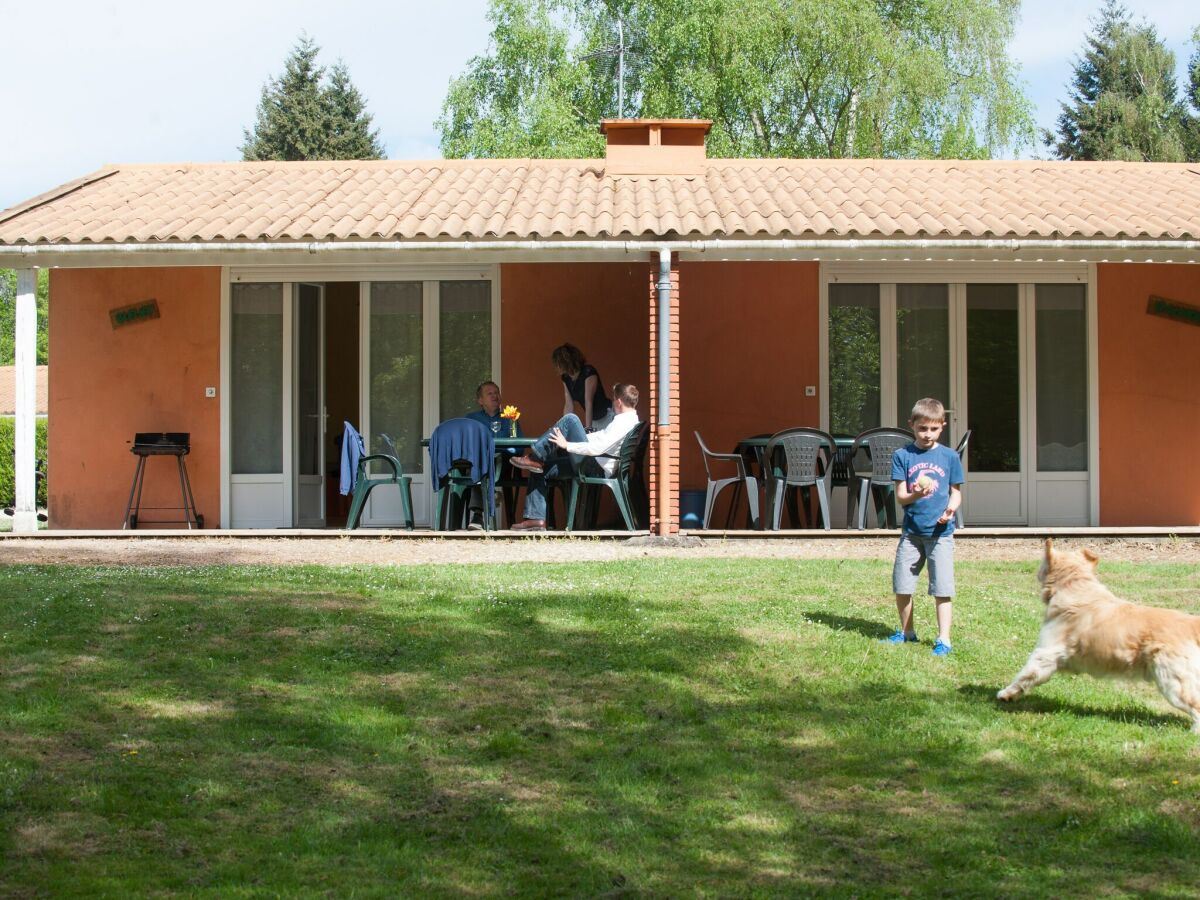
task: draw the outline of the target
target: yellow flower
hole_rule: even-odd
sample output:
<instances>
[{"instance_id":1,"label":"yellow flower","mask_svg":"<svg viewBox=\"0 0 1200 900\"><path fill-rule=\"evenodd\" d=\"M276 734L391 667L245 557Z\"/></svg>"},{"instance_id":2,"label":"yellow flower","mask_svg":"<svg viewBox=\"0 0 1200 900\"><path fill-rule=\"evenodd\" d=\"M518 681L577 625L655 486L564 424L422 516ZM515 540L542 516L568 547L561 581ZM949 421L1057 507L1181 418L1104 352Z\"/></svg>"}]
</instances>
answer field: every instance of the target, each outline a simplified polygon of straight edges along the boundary
<instances>
[{"instance_id":1,"label":"yellow flower","mask_svg":"<svg viewBox=\"0 0 1200 900\"><path fill-rule=\"evenodd\" d=\"M518 408L512 405L506 405L500 413L501 418L509 419L515 421L519 419L521 414Z\"/></svg>"}]
</instances>

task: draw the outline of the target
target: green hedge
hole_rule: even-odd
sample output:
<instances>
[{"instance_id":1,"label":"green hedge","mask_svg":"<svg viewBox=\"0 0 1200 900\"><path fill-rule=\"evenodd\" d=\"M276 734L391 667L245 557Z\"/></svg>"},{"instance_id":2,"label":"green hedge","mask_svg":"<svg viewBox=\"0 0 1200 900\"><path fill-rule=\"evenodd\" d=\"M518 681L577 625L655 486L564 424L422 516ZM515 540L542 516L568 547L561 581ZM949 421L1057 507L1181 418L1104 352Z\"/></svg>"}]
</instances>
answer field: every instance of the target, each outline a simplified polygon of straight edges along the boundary
<instances>
[{"instance_id":1,"label":"green hedge","mask_svg":"<svg viewBox=\"0 0 1200 900\"><path fill-rule=\"evenodd\" d=\"M15 418L0 417L0 507L12 507L15 502ZM35 428L35 458L40 469L47 457L47 419L37 418ZM47 502L46 493L46 480L39 480L37 492L37 504L39 508L45 508Z\"/></svg>"}]
</instances>

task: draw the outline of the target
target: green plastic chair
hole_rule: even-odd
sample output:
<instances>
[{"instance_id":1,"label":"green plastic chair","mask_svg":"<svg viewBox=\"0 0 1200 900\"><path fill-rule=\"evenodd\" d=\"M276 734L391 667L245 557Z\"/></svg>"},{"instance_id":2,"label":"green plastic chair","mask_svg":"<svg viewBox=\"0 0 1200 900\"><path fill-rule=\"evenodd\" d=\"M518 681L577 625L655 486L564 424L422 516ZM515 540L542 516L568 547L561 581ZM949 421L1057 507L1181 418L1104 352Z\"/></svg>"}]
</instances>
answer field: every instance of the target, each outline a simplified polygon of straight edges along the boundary
<instances>
[{"instance_id":1,"label":"green plastic chair","mask_svg":"<svg viewBox=\"0 0 1200 900\"><path fill-rule=\"evenodd\" d=\"M347 521L346 530L356 529L367 499L371 491L381 485L395 484L399 487L405 520L405 528L410 531L414 529L413 509L411 491L411 477L404 474L400 463L396 456L385 454L373 454L360 457L357 472L351 507ZM369 463L376 460L380 461L390 468L391 472L383 477L368 477L367 470ZM388 440L389 445L395 446Z\"/></svg>"},{"instance_id":2,"label":"green plastic chair","mask_svg":"<svg viewBox=\"0 0 1200 900\"><path fill-rule=\"evenodd\" d=\"M479 478L472 475L470 463L465 460L456 460L440 483L436 492L437 503L435 524L438 530L450 530L448 519L456 506L462 514L460 525L464 524L468 506L468 496L473 488L480 487L485 491L491 489L489 485L483 484ZM489 531L496 530L496 520L494 514L485 511L483 519L484 529Z\"/></svg>"},{"instance_id":3,"label":"green plastic chair","mask_svg":"<svg viewBox=\"0 0 1200 900\"><path fill-rule=\"evenodd\" d=\"M635 475L640 474L641 458L645 452L649 432L645 422L638 422L623 440L616 456L577 457L576 473L572 481L567 516L567 531L573 530L580 491L584 488L591 490L606 487L611 490L628 530L636 530L633 499L631 491ZM597 460L606 458L617 458L617 465L613 476L609 477L597 466L588 471L587 460Z\"/></svg>"},{"instance_id":4,"label":"green plastic chair","mask_svg":"<svg viewBox=\"0 0 1200 900\"><path fill-rule=\"evenodd\" d=\"M891 477L892 458L895 452L914 440L912 431L901 428L878 427L866 430L857 436L848 456L849 463L847 527L865 529L865 521L868 499L874 499L879 528L897 528L897 517L893 483ZM870 471L858 471L855 466L863 449L869 455Z\"/></svg>"},{"instance_id":5,"label":"green plastic chair","mask_svg":"<svg viewBox=\"0 0 1200 900\"><path fill-rule=\"evenodd\" d=\"M824 529L829 530L831 526L829 509L833 474L833 458L837 448L835 438L821 430L805 427L784 429L772 436L765 447L764 459L769 468L765 484L766 506L764 527L780 531L784 498L792 498L790 511L794 525L798 516L798 509L795 499L797 493L804 489L806 518L813 512L806 493L812 488L816 492L820 516Z\"/></svg>"},{"instance_id":6,"label":"green plastic chair","mask_svg":"<svg viewBox=\"0 0 1200 900\"><path fill-rule=\"evenodd\" d=\"M491 531L496 529L494 506L495 477L493 434L488 428L477 421L466 418L455 418L440 423L434 430L429 442L430 461L440 440L446 441L450 453L460 452L469 455L473 446L468 439L474 431L486 439L486 451L483 463L492 463L488 470L480 473L473 471L471 459L451 457L448 470L436 482L436 509L434 525L437 530L451 530L450 520L456 508L462 514L455 528L465 526L469 502L468 494L476 487L483 491L485 509L483 524L485 530Z\"/></svg>"}]
</instances>

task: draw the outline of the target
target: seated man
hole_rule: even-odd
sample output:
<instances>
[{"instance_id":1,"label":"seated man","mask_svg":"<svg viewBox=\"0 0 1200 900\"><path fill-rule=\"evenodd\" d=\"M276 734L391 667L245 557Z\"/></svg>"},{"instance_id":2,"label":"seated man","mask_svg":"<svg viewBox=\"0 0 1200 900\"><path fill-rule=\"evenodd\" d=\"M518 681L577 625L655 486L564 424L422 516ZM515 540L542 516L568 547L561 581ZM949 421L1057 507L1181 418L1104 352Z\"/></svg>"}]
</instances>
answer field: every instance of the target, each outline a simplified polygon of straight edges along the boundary
<instances>
[{"instance_id":1,"label":"seated man","mask_svg":"<svg viewBox=\"0 0 1200 900\"><path fill-rule=\"evenodd\" d=\"M476 399L481 408L466 415L467 418L475 419L487 426L497 435L509 435L510 421L500 418L500 412L503 407L499 386L493 381L488 380L481 383L477 388ZM516 436L522 436L519 421L516 424Z\"/></svg>"},{"instance_id":2,"label":"seated man","mask_svg":"<svg viewBox=\"0 0 1200 900\"><path fill-rule=\"evenodd\" d=\"M481 383L477 388L476 399L481 408L467 414L466 418L478 420L491 429L494 435L509 435L510 421L500 417L500 413L503 407L499 385L489 380ZM482 528L483 497L481 488L475 488L470 491L469 506L469 529L478 530ZM519 421L516 421L516 436L522 436ZM503 452L509 456L516 452L510 447ZM498 465L497 478L504 477Z\"/></svg>"},{"instance_id":3,"label":"seated man","mask_svg":"<svg viewBox=\"0 0 1200 900\"><path fill-rule=\"evenodd\" d=\"M625 437L638 423L636 408L639 396L638 388L629 384L616 384L613 388L613 419L601 430L588 434L577 415L567 414L537 440L525 456L514 457L511 464L530 472L524 511L524 520L511 526L514 531L545 531L546 503L546 477L569 474L575 470L570 456L549 457L552 444L569 454L596 457L610 455L614 457L591 461L610 476L615 472L617 461L615 457Z\"/></svg>"}]
</instances>

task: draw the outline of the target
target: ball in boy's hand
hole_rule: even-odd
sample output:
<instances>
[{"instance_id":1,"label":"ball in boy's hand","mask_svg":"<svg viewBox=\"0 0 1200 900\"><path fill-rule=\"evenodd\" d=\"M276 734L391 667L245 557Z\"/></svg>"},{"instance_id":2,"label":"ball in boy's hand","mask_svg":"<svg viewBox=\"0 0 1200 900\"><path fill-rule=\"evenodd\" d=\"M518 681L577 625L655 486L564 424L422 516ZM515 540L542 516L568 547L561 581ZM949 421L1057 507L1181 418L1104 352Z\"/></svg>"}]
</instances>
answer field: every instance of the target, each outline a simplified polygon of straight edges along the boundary
<instances>
[{"instance_id":1,"label":"ball in boy's hand","mask_svg":"<svg viewBox=\"0 0 1200 900\"><path fill-rule=\"evenodd\" d=\"M915 482L914 487L922 492L926 492L932 489L933 483L931 479L927 476L922 475Z\"/></svg>"}]
</instances>

